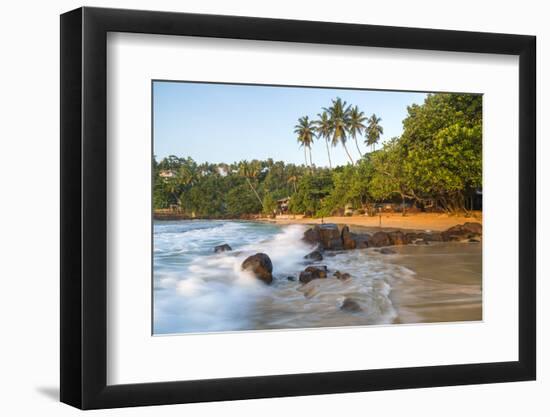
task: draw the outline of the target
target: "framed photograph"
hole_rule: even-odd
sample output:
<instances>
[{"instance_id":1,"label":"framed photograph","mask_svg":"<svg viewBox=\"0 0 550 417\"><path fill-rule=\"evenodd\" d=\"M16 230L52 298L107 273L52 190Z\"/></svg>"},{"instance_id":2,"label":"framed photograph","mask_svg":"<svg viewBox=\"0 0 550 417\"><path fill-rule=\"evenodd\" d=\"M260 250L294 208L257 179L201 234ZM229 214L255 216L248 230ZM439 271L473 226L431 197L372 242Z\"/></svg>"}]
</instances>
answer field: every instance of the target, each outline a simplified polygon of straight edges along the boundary
<instances>
[{"instance_id":1,"label":"framed photograph","mask_svg":"<svg viewBox=\"0 0 550 417\"><path fill-rule=\"evenodd\" d=\"M92 8L85 7L61 15L61 401L82 409L150 405L533 380L536 376L535 37L527 36L229 16Z\"/></svg>"}]
</instances>

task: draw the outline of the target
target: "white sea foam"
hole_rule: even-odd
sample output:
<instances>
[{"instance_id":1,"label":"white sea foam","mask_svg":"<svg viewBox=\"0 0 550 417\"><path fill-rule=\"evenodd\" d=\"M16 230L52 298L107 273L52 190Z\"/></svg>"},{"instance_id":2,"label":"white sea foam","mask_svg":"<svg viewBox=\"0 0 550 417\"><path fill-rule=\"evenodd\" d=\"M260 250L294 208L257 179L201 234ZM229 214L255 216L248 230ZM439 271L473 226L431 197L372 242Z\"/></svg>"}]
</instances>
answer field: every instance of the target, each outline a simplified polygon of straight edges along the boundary
<instances>
[{"instance_id":1,"label":"white sea foam","mask_svg":"<svg viewBox=\"0 0 550 417\"><path fill-rule=\"evenodd\" d=\"M171 333L228 331L258 329L322 327L389 323L396 315L390 300L391 281L400 277L403 272L400 267L383 262L381 257L372 251L362 250L344 252L335 256L327 256L320 264L328 266L331 275L336 269L351 274L352 279L347 281L335 279L315 280L305 285L287 278L297 279L298 273L306 267L304 256L314 248L301 239L306 227L299 225L283 226L246 222L197 221L193 222L163 222L155 225L154 244L154 330L156 334ZM268 286L255 278L251 273L241 270L242 261L254 253L266 253L273 262L274 283ZM363 309L357 313L346 313L339 310L345 297L352 297ZM227 242L233 251L214 254L213 247Z\"/></svg>"}]
</instances>

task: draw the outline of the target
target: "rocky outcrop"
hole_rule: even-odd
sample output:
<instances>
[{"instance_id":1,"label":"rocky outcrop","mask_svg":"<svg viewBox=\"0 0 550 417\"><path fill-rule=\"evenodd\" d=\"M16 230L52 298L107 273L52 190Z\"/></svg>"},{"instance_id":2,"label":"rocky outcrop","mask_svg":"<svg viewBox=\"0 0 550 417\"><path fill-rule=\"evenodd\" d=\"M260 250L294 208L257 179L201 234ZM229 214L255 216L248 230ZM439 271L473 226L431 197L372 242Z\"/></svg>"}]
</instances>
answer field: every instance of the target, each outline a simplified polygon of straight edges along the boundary
<instances>
[{"instance_id":1,"label":"rocky outcrop","mask_svg":"<svg viewBox=\"0 0 550 417\"><path fill-rule=\"evenodd\" d=\"M443 233L435 231L437 232L424 233L420 233L420 238L427 242L439 242L443 241L442 234Z\"/></svg>"},{"instance_id":2,"label":"rocky outcrop","mask_svg":"<svg viewBox=\"0 0 550 417\"><path fill-rule=\"evenodd\" d=\"M405 245L409 243L409 242L406 236L403 232L399 231L396 231L388 233L388 237L392 245Z\"/></svg>"},{"instance_id":3,"label":"rocky outcrop","mask_svg":"<svg viewBox=\"0 0 550 417\"><path fill-rule=\"evenodd\" d=\"M317 225L309 229L304 233L304 237L303 239L309 243L318 244L325 250L342 250L344 249L339 230L337 224L328 223L326 224Z\"/></svg>"},{"instance_id":4,"label":"rocky outcrop","mask_svg":"<svg viewBox=\"0 0 550 417\"><path fill-rule=\"evenodd\" d=\"M273 268L271 260L268 255L262 253L258 253L245 259L241 266L242 269L252 272L256 277L264 282L264 283L269 284L273 281L272 272Z\"/></svg>"},{"instance_id":5,"label":"rocky outcrop","mask_svg":"<svg viewBox=\"0 0 550 417\"><path fill-rule=\"evenodd\" d=\"M436 231L432 232L404 232L399 230L390 232L378 231L372 235L366 234L359 234L351 232L349 226L343 226L340 231L337 225L332 223L317 225L307 230L304 234L303 239L307 242L318 245L319 250L313 251L304 258L315 261L319 261L323 259L321 251L365 249L371 247L380 248L380 247L404 245L410 244L425 245L431 242L438 242L459 241L466 242L470 239L481 239L482 227L481 223L468 222L462 225L456 225L443 232ZM329 251L324 254L330 256Z\"/></svg>"},{"instance_id":6,"label":"rocky outcrop","mask_svg":"<svg viewBox=\"0 0 550 417\"><path fill-rule=\"evenodd\" d=\"M321 242L320 231L318 226L309 229L304 233L303 240L311 244L320 244Z\"/></svg>"},{"instance_id":7,"label":"rocky outcrop","mask_svg":"<svg viewBox=\"0 0 550 417\"><path fill-rule=\"evenodd\" d=\"M479 235L483 234L482 233L482 225L479 223L471 222L467 222L462 226L465 231Z\"/></svg>"},{"instance_id":8,"label":"rocky outcrop","mask_svg":"<svg viewBox=\"0 0 550 417\"><path fill-rule=\"evenodd\" d=\"M361 249L366 249L369 245L369 241L370 235L366 234L358 234L350 232L349 227L345 225L342 229L341 236L343 247L346 250Z\"/></svg>"},{"instance_id":9,"label":"rocky outcrop","mask_svg":"<svg viewBox=\"0 0 550 417\"><path fill-rule=\"evenodd\" d=\"M219 253L223 252L230 251L232 250L231 246L227 244L223 244L214 247L214 251L215 253Z\"/></svg>"},{"instance_id":10,"label":"rocky outcrop","mask_svg":"<svg viewBox=\"0 0 550 417\"><path fill-rule=\"evenodd\" d=\"M457 225L452 227L441 233L442 241L467 241L468 239L481 237L482 231L482 225L478 223L468 222L463 225Z\"/></svg>"},{"instance_id":11,"label":"rocky outcrop","mask_svg":"<svg viewBox=\"0 0 550 417\"><path fill-rule=\"evenodd\" d=\"M380 231L375 233L370 237L369 242L369 246L372 247L376 247L389 246L391 243L388 233Z\"/></svg>"},{"instance_id":12,"label":"rocky outcrop","mask_svg":"<svg viewBox=\"0 0 550 417\"><path fill-rule=\"evenodd\" d=\"M348 226L344 226L342 229L341 236L343 246L345 250L349 250L356 249L357 245L356 243L355 236L353 233L351 233Z\"/></svg>"},{"instance_id":13,"label":"rocky outcrop","mask_svg":"<svg viewBox=\"0 0 550 417\"><path fill-rule=\"evenodd\" d=\"M327 250L343 250L343 245L338 227L336 224L323 224L318 226L320 235L321 243L322 247Z\"/></svg>"}]
</instances>

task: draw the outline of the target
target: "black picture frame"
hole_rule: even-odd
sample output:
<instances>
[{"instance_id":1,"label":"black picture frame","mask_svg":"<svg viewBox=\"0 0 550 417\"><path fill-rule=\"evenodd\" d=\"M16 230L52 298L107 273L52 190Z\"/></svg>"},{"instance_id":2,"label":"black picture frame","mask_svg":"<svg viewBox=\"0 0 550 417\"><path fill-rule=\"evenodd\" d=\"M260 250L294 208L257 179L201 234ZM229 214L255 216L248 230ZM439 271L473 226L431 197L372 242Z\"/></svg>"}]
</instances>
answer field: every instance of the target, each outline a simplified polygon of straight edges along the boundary
<instances>
[{"instance_id":1,"label":"black picture frame","mask_svg":"<svg viewBox=\"0 0 550 417\"><path fill-rule=\"evenodd\" d=\"M273 19L84 7L61 14L61 313L61 401L82 409L104 408L307 395L532 380L536 378L536 56L536 38L532 36ZM106 384L107 366L107 180L106 42L108 32L120 32L328 44L515 55L519 56L519 293L519 361L404 368L282 375L120 385Z\"/></svg>"}]
</instances>

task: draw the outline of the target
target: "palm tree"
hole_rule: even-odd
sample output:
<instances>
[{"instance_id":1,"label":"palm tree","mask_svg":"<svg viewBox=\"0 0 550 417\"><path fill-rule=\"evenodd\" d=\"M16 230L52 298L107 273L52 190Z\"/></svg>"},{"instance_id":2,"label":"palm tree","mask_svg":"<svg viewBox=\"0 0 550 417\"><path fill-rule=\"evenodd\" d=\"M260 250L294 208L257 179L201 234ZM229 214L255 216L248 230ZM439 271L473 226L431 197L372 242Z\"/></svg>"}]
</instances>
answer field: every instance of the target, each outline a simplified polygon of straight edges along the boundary
<instances>
[{"instance_id":1,"label":"palm tree","mask_svg":"<svg viewBox=\"0 0 550 417\"><path fill-rule=\"evenodd\" d=\"M315 122L316 128L317 136L325 139L329 163L329 167L332 169L331 159L329 145L329 139L331 136L331 125L329 116L327 112L323 111L322 113L318 114L319 119Z\"/></svg>"},{"instance_id":2,"label":"palm tree","mask_svg":"<svg viewBox=\"0 0 550 417\"><path fill-rule=\"evenodd\" d=\"M336 100L332 100L332 106L328 108L323 108L323 110L327 112L330 118L330 127L332 139L332 145L336 147L338 143L341 143L353 166L354 162L346 147L347 136L350 119L350 108L345 101L343 102L339 96Z\"/></svg>"},{"instance_id":3,"label":"palm tree","mask_svg":"<svg viewBox=\"0 0 550 417\"><path fill-rule=\"evenodd\" d=\"M298 179L296 175L293 175L289 177L287 181L288 184L292 183L293 185L294 193L296 193L297 192L296 183Z\"/></svg>"},{"instance_id":4,"label":"palm tree","mask_svg":"<svg viewBox=\"0 0 550 417\"><path fill-rule=\"evenodd\" d=\"M360 157L362 157L362 153L358 145L357 139L357 135L361 136L366 127L364 123L367 119L363 112L359 110L358 106L354 106L350 111L350 117L348 130L350 135L354 140Z\"/></svg>"},{"instance_id":5,"label":"palm tree","mask_svg":"<svg viewBox=\"0 0 550 417\"><path fill-rule=\"evenodd\" d=\"M255 161L250 162L244 161L240 161L238 168L239 175L245 178L249 186L260 203L263 209L263 202L253 185L250 179L256 179L260 173L260 169L259 164Z\"/></svg>"},{"instance_id":6,"label":"palm tree","mask_svg":"<svg viewBox=\"0 0 550 417\"><path fill-rule=\"evenodd\" d=\"M375 146L379 140L381 135L383 132L383 127L379 124L382 119L378 117L374 113L368 120L368 125L366 129L366 134L367 138L364 143L371 146L372 151L374 151Z\"/></svg>"},{"instance_id":7,"label":"palm tree","mask_svg":"<svg viewBox=\"0 0 550 417\"><path fill-rule=\"evenodd\" d=\"M307 167L307 155L306 148L309 149L311 167L312 165L313 167L311 151L311 146L314 140L315 134L315 130L313 121L309 120L309 116L305 116L298 119L298 123L295 127L294 134L295 132L298 136L297 140L300 145L304 147L304 154L306 165Z\"/></svg>"}]
</instances>

